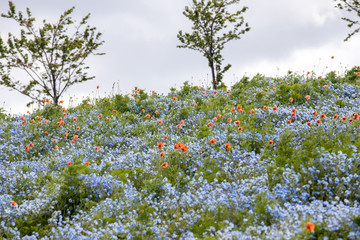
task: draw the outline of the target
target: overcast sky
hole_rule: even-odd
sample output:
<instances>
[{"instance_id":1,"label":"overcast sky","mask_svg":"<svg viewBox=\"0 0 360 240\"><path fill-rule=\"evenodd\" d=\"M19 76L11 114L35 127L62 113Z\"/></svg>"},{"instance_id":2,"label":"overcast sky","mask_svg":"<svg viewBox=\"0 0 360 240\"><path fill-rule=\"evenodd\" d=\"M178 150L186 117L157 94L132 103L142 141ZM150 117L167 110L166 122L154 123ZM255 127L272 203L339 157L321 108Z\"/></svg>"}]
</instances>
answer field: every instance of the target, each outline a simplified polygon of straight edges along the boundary
<instances>
[{"instance_id":1,"label":"overcast sky","mask_svg":"<svg viewBox=\"0 0 360 240\"><path fill-rule=\"evenodd\" d=\"M39 24L45 19L54 23L62 13L73 6L77 7L71 17L78 21L88 13L91 13L89 24L96 27L103 35L104 45L98 49L107 54L103 56L91 56L86 63L90 68L89 73L97 77L95 79L78 85L74 85L63 95L66 102L71 95L80 102L83 96L107 96L115 83L114 93L129 93L136 86L147 91L154 90L161 93L167 93L171 87L180 87L185 80L195 85L210 84L210 70L202 54L193 50L176 48L180 43L177 37L178 30L191 31L191 23L182 13L186 5L190 4L191 0L65 0L58 1L43 0L13 0L17 10L25 11L28 6ZM360 34L354 36L347 42L343 41L349 32L345 22L341 18L346 13L334 8L334 0L241 0L239 7L248 6L248 10L244 16L251 28L242 38L228 43L223 52L224 64L231 63L232 67L224 76L225 84L229 86L245 75L254 76L257 72L267 76L283 76L290 70L302 73L313 71L318 75L325 74L331 70L336 70L341 74L344 70L360 64ZM0 86L0 106L12 113L27 112L26 104L30 99L16 92ZM19 34L19 28L12 20L0 17L0 35L5 38L8 33ZM0 0L0 13L6 13L8 9L8 1ZM96 92L96 85L100 85L99 92ZM335 57L332 61L331 56Z\"/></svg>"}]
</instances>

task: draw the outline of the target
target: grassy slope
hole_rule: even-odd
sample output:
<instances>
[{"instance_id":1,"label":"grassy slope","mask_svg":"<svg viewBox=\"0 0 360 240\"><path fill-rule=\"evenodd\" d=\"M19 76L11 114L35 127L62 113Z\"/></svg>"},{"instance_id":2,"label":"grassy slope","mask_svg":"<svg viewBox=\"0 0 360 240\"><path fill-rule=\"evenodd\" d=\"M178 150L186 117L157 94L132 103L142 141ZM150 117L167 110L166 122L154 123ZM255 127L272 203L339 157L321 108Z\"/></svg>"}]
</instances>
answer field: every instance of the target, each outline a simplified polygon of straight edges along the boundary
<instances>
[{"instance_id":1,"label":"grassy slope","mask_svg":"<svg viewBox=\"0 0 360 240\"><path fill-rule=\"evenodd\" d=\"M134 92L134 97L118 95L103 99L91 99L74 108L64 110L49 106L21 119L15 116L2 120L0 127L0 238L18 238L34 234L37 238L52 236L56 239L85 238L90 235L93 239L130 238L142 239L201 238L209 239L230 238L306 238L328 236L332 239L339 237L355 239L360 233L360 175L360 155L357 151L360 146L360 122L354 113L359 113L360 91L356 69L351 69L345 78L338 78L332 72L325 78L300 77L291 74L283 78L273 79L258 75L249 81L245 77L228 91L224 90L213 91L192 87L185 83L180 91L172 90L169 95L147 94L142 90ZM315 222L315 231L307 232L305 226L308 221ZM173 147L180 142L183 146L177 149ZM165 143L160 150L159 142Z\"/></svg>"}]
</instances>

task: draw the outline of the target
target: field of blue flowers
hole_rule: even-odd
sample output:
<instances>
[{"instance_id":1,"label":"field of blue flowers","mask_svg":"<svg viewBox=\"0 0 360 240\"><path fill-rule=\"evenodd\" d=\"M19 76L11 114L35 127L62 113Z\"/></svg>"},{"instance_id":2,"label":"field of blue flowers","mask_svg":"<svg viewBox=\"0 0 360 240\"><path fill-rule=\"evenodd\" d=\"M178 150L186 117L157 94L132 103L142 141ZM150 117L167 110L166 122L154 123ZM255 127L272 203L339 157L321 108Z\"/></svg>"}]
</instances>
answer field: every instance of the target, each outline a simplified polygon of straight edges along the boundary
<instances>
[{"instance_id":1,"label":"field of blue flowers","mask_svg":"<svg viewBox=\"0 0 360 240\"><path fill-rule=\"evenodd\" d=\"M131 95L114 95L107 98L87 99L77 106L66 109L46 104L39 110L23 116L2 116L0 122L0 239L360 239L360 233L360 119L360 69L355 67L339 77L333 71L321 78L313 75L299 76L291 73L281 78L268 78L259 74L251 79L244 77L229 89L210 90L184 83L180 90L172 89L166 96L138 89Z\"/></svg>"}]
</instances>

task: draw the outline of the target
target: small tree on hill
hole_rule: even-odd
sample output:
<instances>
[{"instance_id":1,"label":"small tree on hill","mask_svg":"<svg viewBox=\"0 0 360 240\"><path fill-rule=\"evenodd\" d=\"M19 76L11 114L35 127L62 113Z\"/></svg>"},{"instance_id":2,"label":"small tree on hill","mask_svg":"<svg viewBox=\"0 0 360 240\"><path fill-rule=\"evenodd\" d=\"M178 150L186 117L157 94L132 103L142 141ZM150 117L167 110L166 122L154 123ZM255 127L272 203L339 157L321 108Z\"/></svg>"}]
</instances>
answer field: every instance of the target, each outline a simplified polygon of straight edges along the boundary
<instances>
[{"instance_id":1,"label":"small tree on hill","mask_svg":"<svg viewBox=\"0 0 360 240\"><path fill-rule=\"evenodd\" d=\"M214 87L215 90L222 80L224 73L232 66L229 64L222 68L223 57L222 57L221 53L226 43L234 39L240 39L240 35L245 33L250 30L242 15L247 10L247 6L242 8L233 13L229 12L228 9L230 6L238 4L241 0L193 0L192 7L186 6L183 13L189 20L193 22L192 33L184 33L180 30L177 36L182 44L176 47L183 48L189 48L201 52L205 58L207 58L209 67L211 68L213 89ZM224 31L229 28L231 30Z\"/></svg>"},{"instance_id":2,"label":"small tree on hill","mask_svg":"<svg viewBox=\"0 0 360 240\"><path fill-rule=\"evenodd\" d=\"M360 1L358 0L335 0L337 3L336 7L342 10L346 10L346 11L355 13L357 16L358 17L360 18ZM360 21L358 20L352 20L348 18L343 17L342 19L348 22L348 25L347 25L351 30L354 26L356 28L343 40L345 41L349 40L351 37L360 31Z\"/></svg>"},{"instance_id":3,"label":"small tree on hill","mask_svg":"<svg viewBox=\"0 0 360 240\"><path fill-rule=\"evenodd\" d=\"M28 104L41 101L44 97L48 97L52 99L54 104L58 105L60 96L73 84L83 82L94 78L89 76L83 71L89 68L84 65L84 61L90 54L99 55L104 53L93 53L104 41L100 41L101 33L96 32L96 28L87 25L83 30L80 29L87 24L90 14L84 17L80 23L74 27L74 31L70 34L68 27L75 23L69 15L73 12L74 7L64 12L60 17L58 22L54 24L48 23L44 19L42 28L37 29L34 24L35 20L32 16L28 7L26 18L20 10L17 14L13 2L9 1L9 10L7 14L1 14L2 17L15 20L21 27L20 37L19 38L10 33L6 43L0 36L0 84L8 87L30 97L33 101ZM10 73L12 69L20 69L24 71L30 79L27 83L13 78Z\"/></svg>"}]
</instances>

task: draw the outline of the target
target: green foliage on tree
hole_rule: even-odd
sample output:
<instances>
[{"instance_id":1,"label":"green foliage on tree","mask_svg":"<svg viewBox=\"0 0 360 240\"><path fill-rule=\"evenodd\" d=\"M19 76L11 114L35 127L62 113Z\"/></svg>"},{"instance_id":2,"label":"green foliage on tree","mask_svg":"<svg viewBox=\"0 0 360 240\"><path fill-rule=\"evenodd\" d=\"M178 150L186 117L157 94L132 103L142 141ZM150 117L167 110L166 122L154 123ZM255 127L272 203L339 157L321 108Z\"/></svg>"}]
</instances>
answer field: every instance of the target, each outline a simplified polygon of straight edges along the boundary
<instances>
[{"instance_id":1,"label":"green foliage on tree","mask_svg":"<svg viewBox=\"0 0 360 240\"><path fill-rule=\"evenodd\" d=\"M356 16L360 18L360 1L356 0L335 0L337 3L336 7L342 10L344 10L348 12L351 12L356 14ZM347 25L352 31L352 32L348 34L348 36L343 40L345 41L349 40L351 37L360 31L360 24L359 20L353 20L349 18L343 17L342 19L348 22L348 25ZM354 30L352 29L354 26L355 29Z\"/></svg>"},{"instance_id":2,"label":"green foliage on tree","mask_svg":"<svg viewBox=\"0 0 360 240\"><path fill-rule=\"evenodd\" d=\"M10 33L8 35L7 41L0 37L0 84L17 91L33 99L28 105L36 102L40 102L44 97L48 97L52 99L54 104L57 105L60 97L71 85L93 79L94 77L88 76L85 70L90 67L84 65L84 61L90 54L101 55L104 53L95 53L96 49L104 43L100 39L102 34L96 31L96 27L91 27L87 24L90 14L86 15L78 25L74 26L74 30L70 32L69 27L75 24L71 17L74 7L64 12L56 23L52 24L43 19L43 26L39 28L35 25L35 19L31 14L29 8L27 8L27 18L21 11L16 12L15 6L13 2L9 1L9 10L7 14L1 14L2 17L15 20L20 26L21 30L19 38ZM25 83L11 76L11 69L19 69L25 72L30 79Z\"/></svg>"},{"instance_id":3,"label":"green foliage on tree","mask_svg":"<svg viewBox=\"0 0 360 240\"><path fill-rule=\"evenodd\" d=\"M229 8L239 3L240 0L192 0L192 6L186 6L183 13L193 24L192 28L193 32L191 33L184 33L180 30L177 36L182 44L176 47L183 48L189 48L201 52L208 61L208 64L211 69L212 77L212 83L214 90L218 87L223 78L223 74L232 66L229 64L222 68L222 63L224 59L221 53L226 43L235 39L240 39L240 35L245 33L250 30L242 15L247 10L247 6L238 10L233 13L229 11Z\"/></svg>"}]
</instances>

